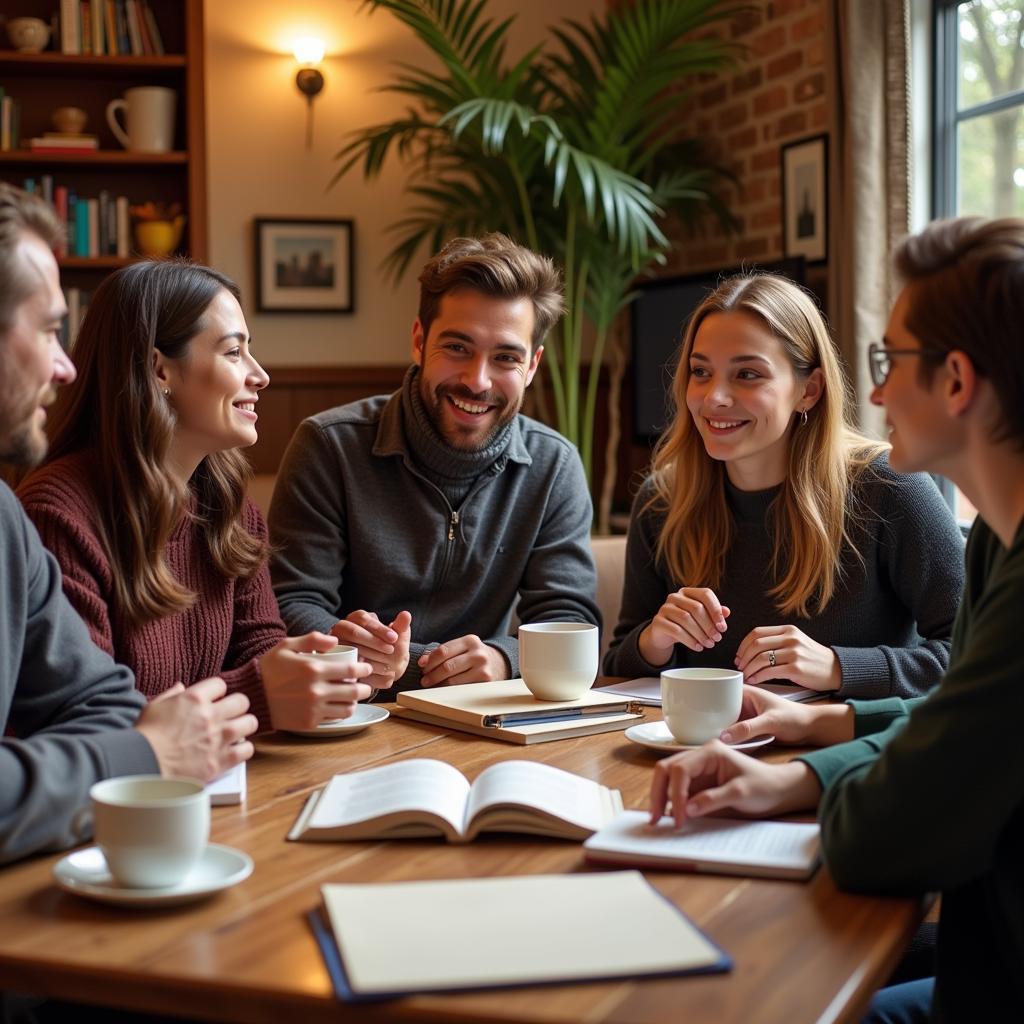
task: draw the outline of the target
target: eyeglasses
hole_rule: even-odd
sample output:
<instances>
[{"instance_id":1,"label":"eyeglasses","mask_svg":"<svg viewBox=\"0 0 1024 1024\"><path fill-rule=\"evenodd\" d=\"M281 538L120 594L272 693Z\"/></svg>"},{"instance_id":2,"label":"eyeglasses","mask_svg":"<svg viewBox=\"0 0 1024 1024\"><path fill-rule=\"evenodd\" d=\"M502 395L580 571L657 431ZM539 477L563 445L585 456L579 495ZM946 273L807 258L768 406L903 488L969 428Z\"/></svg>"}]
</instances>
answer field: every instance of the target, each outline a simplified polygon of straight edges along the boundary
<instances>
[{"instance_id":1,"label":"eyeglasses","mask_svg":"<svg viewBox=\"0 0 1024 1024\"><path fill-rule=\"evenodd\" d=\"M868 349L868 357L871 377L873 384L877 387L883 387L891 371L893 363L892 356L897 355L911 355L922 356L925 352L921 349L894 349L888 348L873 342Z\"/></svg>"}]
</instances>

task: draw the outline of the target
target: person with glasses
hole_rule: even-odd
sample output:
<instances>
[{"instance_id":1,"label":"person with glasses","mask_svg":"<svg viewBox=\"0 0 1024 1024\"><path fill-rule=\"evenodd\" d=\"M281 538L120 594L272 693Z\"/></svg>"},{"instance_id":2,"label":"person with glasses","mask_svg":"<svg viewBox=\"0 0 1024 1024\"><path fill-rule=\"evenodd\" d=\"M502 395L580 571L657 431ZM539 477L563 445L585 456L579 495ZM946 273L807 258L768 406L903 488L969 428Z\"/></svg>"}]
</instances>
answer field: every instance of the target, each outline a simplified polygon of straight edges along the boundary
<instances>
[{"instance_id":1,"label":"person with glasses","mask_svg":"<svg viewBox=\"0 0 1024 1024\"><path fill-rule=\"evenodd\" d=\"M893 467L904 472L941 472L959 486L979 511L966 548L966 587L954 630L949 666L939 686L924 698L804 707L795 715L773 708L798 744L839 743L782 765L765 765L714 740L699 750L659 763L652 786L650 811L656 819L669 806L677 822L723 810L764 817L817 807L824 861L840 888L875 894L942 893L935 976L881 991L869 1012L869 1021L1024 1020L1024 875L1024 748L1018 732L1024 708L1024 650L1020 642L1020 611L1024 604L1024 361L1019 331L1024 318L1024 219L965 218L935 223L898 247L894 263L904 285L891 314L881 356L870 356L877 382L871 399L886 410Z\"/></svg>"},{"instance_id":2,"label":"person with glasses","mask_svg":"<svg viewBox=\"0 0 1024 1024\"><path fill-rule=\"evenodd\" d=\"M952 624L962 586L962 539L952 514L927 475L897 475L888 466L885 447L852 429L847 384L823 319L811 297L794 283L771 274L743 274L726 280L700 304L687 326L673 388L677 414L655 450L651 474L638 493L630 524L622 610L603 668L608 675L649 676L669 667L739 667L749 684L784 680L810 689L864 698L909 697L935 686L947 664Z\"/></svg>"}]
</instances>

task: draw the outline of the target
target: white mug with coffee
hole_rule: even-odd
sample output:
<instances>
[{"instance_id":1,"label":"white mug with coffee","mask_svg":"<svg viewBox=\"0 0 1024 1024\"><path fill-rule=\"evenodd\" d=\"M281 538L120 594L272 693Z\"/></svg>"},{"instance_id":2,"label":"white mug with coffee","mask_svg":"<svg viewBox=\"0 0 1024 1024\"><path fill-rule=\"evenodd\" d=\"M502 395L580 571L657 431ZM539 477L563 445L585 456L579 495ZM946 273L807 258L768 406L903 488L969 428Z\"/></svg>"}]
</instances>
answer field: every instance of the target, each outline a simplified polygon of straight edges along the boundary
<instances>
[{"instance_id":1,"label":"white mug with coffee","mask_svg":"<svg viewBox=\"0 0 1024 1024\"><path fill-rule=\"evenodd\" d=\"M598 628L591 624L575 622L540 622L521 625L518 630L520 674L527 687L537 699L553 701L571 700L581 696L594 684L598 669Z\"/></svg>"},{"instance_id":2,"label":"white mug with coffee","mask_svg":"<svg viewBox=\"0 0 1024 1024\"><path fill-rule=\"evenodd\" d=\"M177 96L174 90L159 86L145 86L127 89L123 98L111 101L106 107L106 116L110 129L118 140L126 149L141 152L170 152L173 148L175 112ZM117 114L123 111L126 127L121 126Z\"/></svg>"},{"instance_id":3,"label":"white mug with coffee","mask_svg":"<svg viewBox=\"0 0 1024 1024\"><path fill-rule=\"evenodd\" d=\"M741 710L743 689L743 675L740 671L706 668L680 668L666 670L661 673L662 709L665 723L677 743L688 745L700 745L717 736L738 719Z\"/></svg>"},{"instance_id":4,"label":"white mug with coffee","mask_svg":"<svg viewBox=\"0 0 1024 1024\"><path fill-rule=\"evenodd\" d=\"M207 846L210 823L210 800L203 784L197 780L146 775L111 778L94 784L90 790L95 838L102 851L115 882L125 887L142 888L170 887L182 882L199 860Z\"/></svg>"}]
</instances>

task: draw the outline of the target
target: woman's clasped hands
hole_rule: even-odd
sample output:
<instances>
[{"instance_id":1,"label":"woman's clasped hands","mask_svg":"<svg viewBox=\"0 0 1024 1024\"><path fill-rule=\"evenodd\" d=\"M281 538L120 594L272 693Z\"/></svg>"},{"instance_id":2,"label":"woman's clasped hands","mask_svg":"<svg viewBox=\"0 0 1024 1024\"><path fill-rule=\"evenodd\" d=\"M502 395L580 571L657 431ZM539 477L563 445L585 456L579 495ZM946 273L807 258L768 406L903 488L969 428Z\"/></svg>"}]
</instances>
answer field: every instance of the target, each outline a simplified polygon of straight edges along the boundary
<instances>
[{"instance_id":1,"label":"woman's clasped hands","mask_svg":"<svg viewBox=\"0 0 1024 1024\"><path fill-rule=\"evenodd\" d=\"M817 642L793 625L757 626L740 643L735 659L736 668L743 673L745 682L754 685L774 680L785 680L807 688L822 691L838 691L842 680L840 664L834 650ZM710 650L723 639L730 611L710 588L684 587L669 595L639 638L640 653L651 665L665 665L670 661L675 644L680 643L695 652Z\"/></svg>"}]
</instances>

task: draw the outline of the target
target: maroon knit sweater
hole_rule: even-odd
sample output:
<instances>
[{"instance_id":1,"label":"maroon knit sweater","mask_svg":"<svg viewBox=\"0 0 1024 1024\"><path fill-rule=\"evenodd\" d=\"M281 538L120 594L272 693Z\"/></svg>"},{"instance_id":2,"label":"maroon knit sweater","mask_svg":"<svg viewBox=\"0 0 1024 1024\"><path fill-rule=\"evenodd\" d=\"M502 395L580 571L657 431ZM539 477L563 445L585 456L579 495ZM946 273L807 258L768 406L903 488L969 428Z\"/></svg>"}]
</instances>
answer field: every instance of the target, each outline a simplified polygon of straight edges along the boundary
<instances>
[{"instance_id":1,"label":"maroon knit sweater","mask_svg":"<svg viewBox=\"0 0 1024 1024\"><path fill-rule=\"evenodd\" d=\"M88 627L94 643L134 670L137 688L150 698L181 682L187 685L216 674L224 678L229 690L246 693L263 730L272 727L257 660L286 636L265 564L249 579L224 578L214 567L203 539L203 525L186 516L169 538L165 551L168 567L179 582L198 595L192 608L134 627L112 610L112 569L97 531L97 502L89 481L98 471L88 453L76 453L53 462L31 476L17 493L46 546L55 556L63 573L63 591ZM258 508L247 499L243 511L245 527L253 534L266 540L267 528Z\"/></svg>"}]
</instances>

